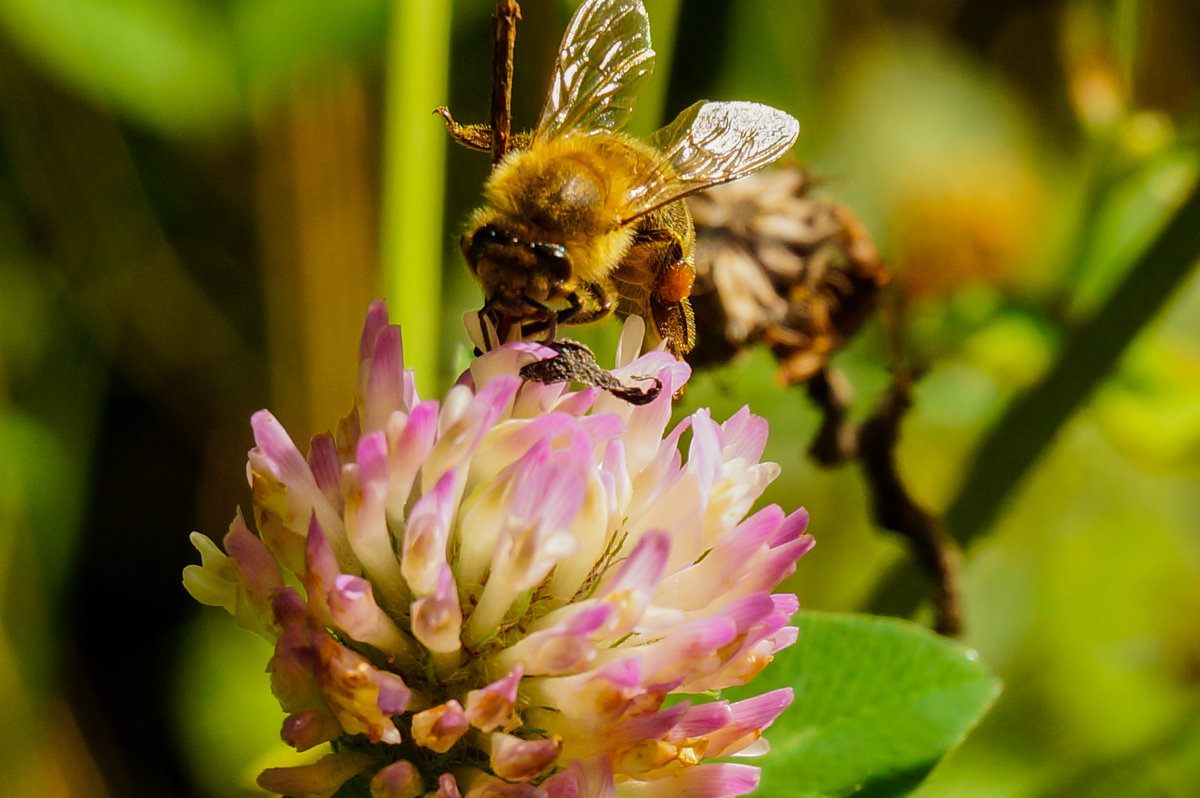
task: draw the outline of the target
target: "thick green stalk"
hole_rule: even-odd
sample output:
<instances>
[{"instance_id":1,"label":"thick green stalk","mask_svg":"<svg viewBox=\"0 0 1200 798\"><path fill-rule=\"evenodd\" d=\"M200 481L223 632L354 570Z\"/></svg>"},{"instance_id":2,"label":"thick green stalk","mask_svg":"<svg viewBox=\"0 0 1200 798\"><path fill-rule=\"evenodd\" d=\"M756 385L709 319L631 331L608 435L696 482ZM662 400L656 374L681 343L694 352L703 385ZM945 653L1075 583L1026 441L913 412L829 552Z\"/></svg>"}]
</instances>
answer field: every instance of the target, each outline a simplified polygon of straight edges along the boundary
<instances>
[{"instance_id":1,"label":"thick green stalk","mask_svg":"<svg viewBox=\"0 0 1200 798\"><path fill-rule=\"evenodd\" d=\"M406 366L415 370L417 385L427 393L437 385L443 251L443 200L445 132L432 111L446 101L451 12L448 0L393 0L387 56L387 73L381 254L385 285L393 320L402 324Z\"/></svg>"},{"instance_id":2,"label":"thick green stalk","mask_svg":"<svg viewBox=\"0 0 1200 798\"><path fill-rule=\"evenodd\" d=\"M1099 383L1113 370L1129 343L1154 318L1200 258L1200 184L1196 185L1151 246L1145 250L1102 307L1072 331L1052 368L1026 394L1015 399L978 448L975 459L945 517L947 527L959 542L965 545L987 530L1016 486L1053 439L1059 429L1090 396Z\"/></svg>"}]
</instances>

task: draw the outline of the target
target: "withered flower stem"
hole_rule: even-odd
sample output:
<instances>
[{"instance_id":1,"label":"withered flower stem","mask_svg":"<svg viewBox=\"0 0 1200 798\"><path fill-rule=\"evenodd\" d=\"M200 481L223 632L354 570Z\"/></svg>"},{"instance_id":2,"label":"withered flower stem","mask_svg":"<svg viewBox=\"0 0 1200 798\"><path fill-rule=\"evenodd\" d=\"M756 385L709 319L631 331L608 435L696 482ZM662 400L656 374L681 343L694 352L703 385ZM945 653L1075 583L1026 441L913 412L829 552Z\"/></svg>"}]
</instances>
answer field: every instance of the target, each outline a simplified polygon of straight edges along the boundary
<instances>
[{"instance_id":1,"label":"withered flower stem","mask_svg":"<svg viewBox=\"0 0 1200 798\"><path fill-rule=\"evenodd\" d=\"M904 536L934 586L938 631L954 636L960 633L957 544L944 533L940 520L918 505L909 495L897 471L894 450L914 379L903 345L902 295L887 290L891 277L863 224L844 205L811 194L812 177L796 166L761 173L689 198L697 230L698 295L693 296L699 318L712 319L688 361L699 364L727 362L737 353L761 341L768 345L780 363L778 378L785 385L805 384L809 397L821 408L822 420L808 453L823 468L857 460L865 472L877 523ZM878 310L889 342L894 381L867 422L857 427L848 420L852 389L847 379L829 366L829 359Z\"/></svg>"},{"instance_id":2,"label":"withered flower stem","mask_svg":"<svg viewBox=\"0 0 1200 798\"><path fill-rule=\"evenodd\" d=\"M805 384L808 395L822 412L822 423L810 448L810 454L820 465L828 467L856 459L862 468L871 498L873 516L878 525L904 536L917 561L931 582L936 616L935 630L948 637L960 636L963 630L960 590L961 553L955 541L946 534L940 519L918 504L910 495L899 474L894 454L903 417L911 405L911 380L906 370L900 370L890 387L884 391L872 415L858 427L849 426L846 421L851 400L849 382L839 373L826 367Z\"/></svg>"},{"instance_id":3,"label":"withered flower stem","mask_svg":"<svg viewBox=\"0 0 1200 798\"><path fill-rule=\"evenodd\" d=\"M493 23L494 46L493 67L493 85L491 107L492 149L492 165L496 165L508 151L511 128L511 101L514 67L514 52L516 33L516 23L521 17L520 7L516 0L497 0Z\"/></svg>"}]
</instances>

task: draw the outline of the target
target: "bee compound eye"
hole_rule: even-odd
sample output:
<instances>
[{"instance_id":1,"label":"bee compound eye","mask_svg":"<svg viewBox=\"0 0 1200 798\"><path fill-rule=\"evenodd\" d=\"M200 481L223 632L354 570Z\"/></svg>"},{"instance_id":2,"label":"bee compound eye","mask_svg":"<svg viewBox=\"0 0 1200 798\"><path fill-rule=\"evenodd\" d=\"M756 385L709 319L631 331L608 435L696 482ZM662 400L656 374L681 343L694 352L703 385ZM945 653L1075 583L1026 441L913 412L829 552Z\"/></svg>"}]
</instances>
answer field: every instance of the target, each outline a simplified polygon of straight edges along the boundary
<instances>
[{"instance_id":1,"label":"bee compound eye","mask_svg":"<svg viewBox=\"0 0 1200 798\"><path fill-rule=\"evenodd\" d=\"M560 282L568 279L571 275L570 259L566 250L562 245L547 243L535 243L530 245L539 262L547 267L551 276Z\"/></svg>"},{"instance_id":2,"label":"bee compound eye","mask_svg":"<svg viewBox=\"0 0 1200 798\"><path fill-rule=\"evenodd\" d=\"M472 246L479 246L494 243L500 243L511 241L511 236L505 231L493 225L484 225L473 234L471 241Z\"/></svg>"}]
</instances>

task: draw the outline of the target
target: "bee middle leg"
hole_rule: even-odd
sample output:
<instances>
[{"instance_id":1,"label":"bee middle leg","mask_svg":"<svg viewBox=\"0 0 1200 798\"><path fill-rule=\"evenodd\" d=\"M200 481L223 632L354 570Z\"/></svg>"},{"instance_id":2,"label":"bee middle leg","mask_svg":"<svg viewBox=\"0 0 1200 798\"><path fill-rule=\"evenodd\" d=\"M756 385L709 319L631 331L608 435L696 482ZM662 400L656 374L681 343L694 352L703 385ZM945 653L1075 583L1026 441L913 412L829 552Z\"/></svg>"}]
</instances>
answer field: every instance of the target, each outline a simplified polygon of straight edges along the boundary
<instances>
[{"instance_id":1,"label":"bee middle leg","mask_svg":"<svg viewBox=\"0 0 1200 798\"><path fill-rule=\"evenodd\" d=\"M569 304L567 308L555 311L539 305L539 309L545 311L547 315L522 325L522 336L527 337L538 334L543 334L543 341L553 341L557 334L557 326L561 324L583 324L598 320L612 313L614 309L613 299L601 286L594 284L584 284L581 291L572 291L564 297Z\"/></svg>"},{"instance_id":2,"label":"bee middle leg","mask_svg":"<svg viewBox=\"0 0 1200 798\"><path fill-rule=\"evenodd\" d=\"M581 285L583 295L578 291L571 292L566 298L571 306L557 312L557 322L563 324L583 324L598 320L612 313L614 309L614 302L612 296L600 285L593 283L585 283Z\"/></svg>"}]
</instances>

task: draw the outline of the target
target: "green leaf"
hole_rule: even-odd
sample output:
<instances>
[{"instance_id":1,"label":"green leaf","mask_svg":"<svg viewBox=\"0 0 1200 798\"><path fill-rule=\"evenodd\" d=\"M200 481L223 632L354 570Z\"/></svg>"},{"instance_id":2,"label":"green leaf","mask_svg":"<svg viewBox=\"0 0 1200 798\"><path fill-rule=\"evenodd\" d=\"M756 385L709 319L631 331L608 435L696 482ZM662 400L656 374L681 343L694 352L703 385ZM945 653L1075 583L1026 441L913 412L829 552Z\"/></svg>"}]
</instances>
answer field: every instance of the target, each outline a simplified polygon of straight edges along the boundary
<instances>
[{"instance_id":1,"label":"green leaf","mask_svg":"<svg viewBox=\"0 0 1200 798\"><path fill-rule=\"evenodd\" d=\"M186 137L211 135L236 123L243 114L243 96L223 15L206 3L191 1L135 0L0 0L0 29L37 62L78 91L103 104L109 104L162 131Z\"/></svg>"},{"instance_id":2,"label":"green leaf","mask_svg":"<svg viewBox=\"0 0 1200 798\"><path fill-rule=\"evenodd\" d=\"M762 759L763 779L759 794L774 796L902 796L919 784L933 767L975 725L999 692L1000 682L983 668L974 652L912 623L865 616L802 612L798 617L799 641L781 654L745 694L788 685L795 689L795 700L768 732L772 751Z\"/></svg>"}]
</instances>

